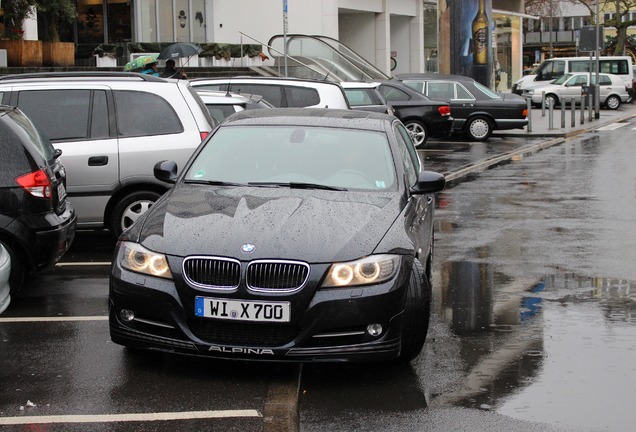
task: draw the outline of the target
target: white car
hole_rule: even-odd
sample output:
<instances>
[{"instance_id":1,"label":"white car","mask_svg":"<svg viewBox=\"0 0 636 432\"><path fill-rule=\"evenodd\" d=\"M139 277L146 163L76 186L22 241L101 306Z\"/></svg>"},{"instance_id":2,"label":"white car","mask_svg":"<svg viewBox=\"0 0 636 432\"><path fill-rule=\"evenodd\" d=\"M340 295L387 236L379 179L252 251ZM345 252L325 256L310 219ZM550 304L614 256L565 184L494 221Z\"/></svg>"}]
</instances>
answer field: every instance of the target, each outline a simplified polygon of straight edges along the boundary
<instances>
[{"instance_id":1,"label":"white car","mask_svg":"<svg viewBox=\"0 0 636 432\"><path fill-rule=\"evenodd\" d=\"M1 243L0 245L0 314L4 312L9 305L10 301L10 291L9 280L11 268L11 263L10 256L8 252Z\"/></svg>"},{"instance_id":2,"label":"white car","mask_svg":"<svg viewBox=\"0 0 636 432\"><path fill-rule=\"evenodd\" d=\"M341 82L340 84L344 90L351 108L357 110L379 112L394 115L395 113L392 107L387 102L383 95L378 90L380 83L374 82Z\"/></svg>"},{"instance_id":3,"label":"white car","mask_svg":"<svg viewBox=\"0 0 636 432\"><path fill-rule=\"evenodd\" d=\"M241 77L207 78L190 79L189 83L197 92L201 90L224 91L229 91L233 93L244 93L261 96L275 107L311 107L328 108L349 109L350 107L342 87L335 82L295 78L240 76Z\"/></svg>"},{"instance_id":4,"label":"white car","mask_svg":"<svg viewBox=\"0 0 636 432\"><path fill-rule=\"evenodd\" d=\"M590 82L590 73L586 72L564 74L550 84L546 86L524 90L523 96L531 98L533 104L541 106L542 101L547 108L551 104L554 106L564 103L569 103L573 98L576 104L580 104L584 93L584 86L589 86ZM601 73L599 76L599 90L600 104L611 110L617 109L621 104L629 101L630 97L628 93L628 89L622 79L618 76L611 74L605 74ZM596 80L596 74L592 72L592 85Z\"/></svg>"},{"instance_id":5,"label":"white car","mask_svg":"<svg viewBox=\"0 0 636 432\"><path fill-rule=\"evenodd\" d=\"M197 93L207 108L211 117L219 123L225 120L225 118L237 112L249 109L268 109L274 107L260 95L255 95L231 93L226 91L213 91L199 90Z\"/></svg>"}]
</instances>

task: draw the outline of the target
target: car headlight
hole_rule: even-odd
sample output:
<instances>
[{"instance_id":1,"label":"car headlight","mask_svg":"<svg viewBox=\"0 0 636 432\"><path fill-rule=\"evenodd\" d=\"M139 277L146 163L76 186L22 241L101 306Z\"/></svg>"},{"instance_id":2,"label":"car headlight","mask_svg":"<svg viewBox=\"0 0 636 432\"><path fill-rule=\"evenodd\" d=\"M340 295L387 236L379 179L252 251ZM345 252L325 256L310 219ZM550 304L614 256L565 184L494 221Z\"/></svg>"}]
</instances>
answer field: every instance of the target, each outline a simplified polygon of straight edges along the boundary
<instances>
[{"instance_id":1,"label":"car headlight","mask_svg":"<svg viewBox=\"0 0 636 432\"><path fill-rule=\"evenodd\" d=\"M327 276L321 287L345 287L380 283L393 277L399 269L400 257L395 255L373 255L368 257L350 262L334 263L329 268Z\"/></svg>"},{"instance_id":2,"label":"car headlight","mask_svg":"<svg viewBox=\"0 0 636 432\"><path fill-rule=\"evenodd\" d=\"M121 266L131 271L157 277L172 279L172 275L168 265L166 257L162 254L156 253L149 250L136 243L128 242L121 242L119 246L118 259Z\"/></svg>"}]
</instances>

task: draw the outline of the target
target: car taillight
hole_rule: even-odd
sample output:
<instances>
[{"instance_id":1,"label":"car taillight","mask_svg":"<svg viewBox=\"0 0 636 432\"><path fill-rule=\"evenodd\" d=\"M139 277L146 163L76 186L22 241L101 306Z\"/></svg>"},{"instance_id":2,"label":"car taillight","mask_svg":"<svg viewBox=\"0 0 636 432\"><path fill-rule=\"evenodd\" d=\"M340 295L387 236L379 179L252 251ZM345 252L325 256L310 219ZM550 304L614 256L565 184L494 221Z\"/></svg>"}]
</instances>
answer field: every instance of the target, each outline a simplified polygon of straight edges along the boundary
<instances>
[{"instance_id":1,"label":"car taillight","mask_svg":"<svg viewBox=\"0 0 636 432\"><path fill-rule=\"evenodd\" d=\"M523 117L527 117L528 116L528 112L527 108L522 111L522 115Z\"/></svg>"},{"instance_id":2,"label":"car taillight","mask_svg":"<svg viewBox=\"0 0 636 432\"><path fill-rule=\"evenodd\" d=\"M44 171L40 169L40 170L20 176L16 178L16 183L33 196L42 198L51 199L52 197L50 180Z\"/></svg>"},{"instance_id":3,"label":"car taillight","mask_svg":"<svg viewBox=\"0 0 636 432\"><path fill-rule=\"evenodd\" d=\"M205 131L201 131L203 132L200 132L201 141L203 141L209 134L209 132Z\"/></svg>"},{"instance_id":4,"label":"car taillight","mask_svg":"<svg viewBox=\"0 0 636 432\"><path fill-rule=\"evenodd\" d=\"M441 106L438 108L438 112L439 112L441 116L449 116L450 114L450 106Z\"/></svg>"}]
</instances>

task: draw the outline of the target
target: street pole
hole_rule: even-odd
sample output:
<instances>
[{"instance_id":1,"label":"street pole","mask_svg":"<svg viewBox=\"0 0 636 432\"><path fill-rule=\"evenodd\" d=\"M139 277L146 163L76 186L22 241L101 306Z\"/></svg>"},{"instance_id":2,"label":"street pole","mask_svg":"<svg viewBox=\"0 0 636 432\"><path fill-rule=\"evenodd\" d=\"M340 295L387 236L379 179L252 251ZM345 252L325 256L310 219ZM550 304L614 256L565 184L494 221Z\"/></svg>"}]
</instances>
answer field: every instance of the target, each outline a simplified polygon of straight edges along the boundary
<instances>
[{"instance_id":1,"label":"street pole","mask_svg":"<svg viewBox=\"0 0 636 432\"><path fill-rule=\"evenodd\" d=\"M553 37L552 33L553 29L552 25L553 17L553 0L550 0L549 7L549 58L553 58Z\"/></svg>"},{"instance_id":2,"label":"street pole","mask_svg":"<svg viewBox=\"0 0 636 432\"><path fill-rule=\"evenodd\" d=\"M593 86L594 92L595 108L595 119L600 119L600 90L599 83L600 75L599 77L600 62L599 55L600 57L599 41L600 29L599 25L600 17L600 0L596 0L596 52L595 50L596 57L596 80L594 88Z\"/></svg>"},{"instance_id":3,"label":"street pole","mask_svg":"<svg viewBox=\"0 0 636 432\"><path fill-rule=\"evenodd\" d=\"M283 0L283 22L284 44L284 76L287 77L288 75L288 48L287 41L288 19L288 0Z\"/></svg>"}]
</instances>

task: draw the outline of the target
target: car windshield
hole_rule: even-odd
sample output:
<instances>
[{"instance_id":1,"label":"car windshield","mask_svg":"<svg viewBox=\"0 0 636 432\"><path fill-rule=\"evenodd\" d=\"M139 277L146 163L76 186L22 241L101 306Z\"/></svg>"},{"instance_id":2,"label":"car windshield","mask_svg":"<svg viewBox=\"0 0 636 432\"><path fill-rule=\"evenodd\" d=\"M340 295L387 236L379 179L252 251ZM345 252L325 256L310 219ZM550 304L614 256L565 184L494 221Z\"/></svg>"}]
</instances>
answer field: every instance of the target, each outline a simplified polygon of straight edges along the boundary
<instances>
[{"instance_id":1,"label":"car windshield","mask_svg":"<svg viewBox=\"0 0 636 432\"><path fill-rule=\"evenodd\" d=\"M185 182L207 182L215 184L250 185L263 187L310 186L346 189L381 190L395 189L396 180L395 167L386 133L363 130L319 127L281 126L228 126L218 130L210 139L192 163L184 178Z\"/></svg>"},{"instance_id":2,"label":"car windshield","mask_svg":"<svg viewBox=\"0 0 636 432\"><path fill-rule=\"evenodd\" d=\"M573 76L572 74L564 74L553 82L553 84L560 85L562 85L563 84Z\"/></svg>"}]
</instances>

